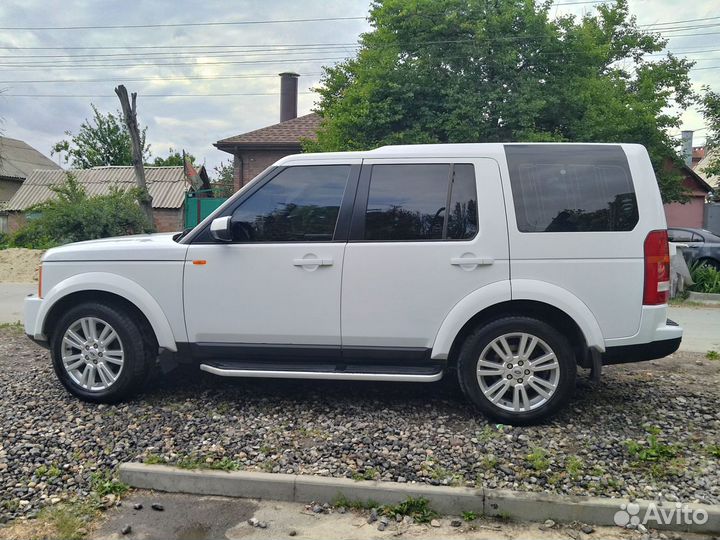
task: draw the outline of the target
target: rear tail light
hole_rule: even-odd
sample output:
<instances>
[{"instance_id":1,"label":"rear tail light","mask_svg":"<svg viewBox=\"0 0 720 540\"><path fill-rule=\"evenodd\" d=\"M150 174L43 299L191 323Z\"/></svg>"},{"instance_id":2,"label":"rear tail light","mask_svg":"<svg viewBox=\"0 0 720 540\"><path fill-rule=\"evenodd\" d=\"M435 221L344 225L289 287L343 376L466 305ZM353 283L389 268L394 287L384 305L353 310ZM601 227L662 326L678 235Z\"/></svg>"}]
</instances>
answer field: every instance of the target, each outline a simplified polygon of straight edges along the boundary
<instances>
[{"instance_id":1,"label":"rear tail light","mask_svg":"<svg viewBox=\"0 0 720 540\"><path fill-rule=\"evenodd\" d=\"M658 305L667 303L669 297L670 283L670 260L668 242L668 235L666 230L656 230L650 232L647 236L644 243L644 284L643 305Z\"/></svg>"}]
</instances>

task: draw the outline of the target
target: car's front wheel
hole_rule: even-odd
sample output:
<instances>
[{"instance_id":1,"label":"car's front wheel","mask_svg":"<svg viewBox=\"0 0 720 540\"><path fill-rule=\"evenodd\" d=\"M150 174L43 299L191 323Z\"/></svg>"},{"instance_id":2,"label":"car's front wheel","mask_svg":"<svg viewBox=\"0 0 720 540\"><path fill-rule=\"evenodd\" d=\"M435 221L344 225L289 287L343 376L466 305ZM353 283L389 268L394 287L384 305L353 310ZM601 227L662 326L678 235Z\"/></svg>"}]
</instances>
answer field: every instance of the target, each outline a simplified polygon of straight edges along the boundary
<instances>
[{"instance_id":1,"label":"car's front wheel","mask_svg":"<svg viewBox=\"0 0 720 540\"><path fill-rule=\"evenodd\" d=\"M70 309L58 320L52 335L51 347L54 369L61 383L74 395L86 401L102 403L114 403L125 399L142 388L152 357L150 349L137 322L123 308L93 302L78 305Z\"/></svg>"},{"instance_id":2,"label":"car's front wheel","mask_svg":"<svg viewBox=\"0 0 720 540\"><path fill-rule=\"evenodd\" d=\"M577 369L571 347L567 339L554 328L543 321L528 317L512 316L484 325L468 336L461 349L458 361L458 374L460 385L465 395L488 416L502 423L520 425L536 422L553 414L567 402L573 391Z\"/></svg>"}]
</instances>

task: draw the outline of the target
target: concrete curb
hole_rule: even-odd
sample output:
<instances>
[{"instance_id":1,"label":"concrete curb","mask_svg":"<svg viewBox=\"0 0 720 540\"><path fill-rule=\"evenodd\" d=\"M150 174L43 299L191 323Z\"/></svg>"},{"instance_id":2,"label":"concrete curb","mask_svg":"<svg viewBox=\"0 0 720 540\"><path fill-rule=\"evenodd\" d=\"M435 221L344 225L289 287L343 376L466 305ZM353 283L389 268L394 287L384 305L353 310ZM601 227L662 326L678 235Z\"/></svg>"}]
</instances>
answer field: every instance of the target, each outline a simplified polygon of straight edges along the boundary
<instances>
[{"instance_id":1,"label":"concrete curb","mask_svg":"<svg viewBox=\"0 0 720 540\"><path fill-rule=\"evenodd\" d=\"M688 300L711 305L720 305L720 294L710 293L701 293L690 291L688 295Z\"/></svg>"},{"instance_id":2,"label":"concrete curb","mask_svg":"<svg viewBox=\"0 0 720 540\"><path fill-rule=\"evenodd\" d=\"M373 481L359 481L343 478L267 473L244 471L228 472L203 469L188 470L162 465L150 465L138 463L120 464L120 480L133 487L168 492L264 499L304 503L316 501L329 503L341 496L352 501L374 501L380 504L394 504L411 497L423 497L429 500L431 507L444 514L457 515L466 510L489 516L502 516L524 521L543 521L547 519L568 522L575 520L596 525L615 525L614 518L622 504L629 504L628 500L594 497L567 496L482 488L467 488ZM633 513L642 519L650 505L655 509L655 513L674 512L671 519L653 520L647 522L648 528L701 533L720 533L720 505L683 504L681 509L707 515L705 523L686 524L689 520L682 519L675 503L666 502L661 506L650 501L634 501L640 511Z\"/></svg>"}]
</instances>

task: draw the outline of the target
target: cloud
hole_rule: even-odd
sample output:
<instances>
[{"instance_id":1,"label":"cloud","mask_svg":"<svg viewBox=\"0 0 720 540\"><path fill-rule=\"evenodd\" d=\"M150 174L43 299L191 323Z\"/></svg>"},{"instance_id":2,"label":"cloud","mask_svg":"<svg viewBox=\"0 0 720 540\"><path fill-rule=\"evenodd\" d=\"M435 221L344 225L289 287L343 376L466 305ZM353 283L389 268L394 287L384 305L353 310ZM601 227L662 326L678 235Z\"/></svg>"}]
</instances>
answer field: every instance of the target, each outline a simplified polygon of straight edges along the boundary
<instances>
[{"instance_id":1,"label":"cloud","mask_svg":"<svg viewBox=\"0 0 720 540\"><path fill-rule=\"evenodd\" d=\"M115 111L120 107L112 89L120 82L139 94L138 105L141 124L148 126L148 139L155 155L165 155L168 147L187 150L212 167L231 157L211 146L217 140L278 122L279 110L279 73L288 70L300 72L299 91L306 92L320 80L321 67L351 53L353 47L307 50L292 46L297 44L352 43L370 26L363 20L263 25L151 28L26 31L0 31L0 47L62 47L58 50L0 49L0 81L41 80L57 81L45 83L0 83L8 95L0 97L0 115L5 121L0 127L6 135L21 138L48 155L51 144L63 138L65 130L76 131L83 120L91 114L91 101L104 111ZM369 0L328 1L248 0L236 4L220 0L205 0L200 11L195 0L163 0L131 3L109 0L4 0L0 5L0 21L7 26L97 26L117 24L180 23L196 21L255 20L363 16L368 12ZM713 15L716 8L714 0L702 0L692 3L669 0L628 0L639 24L699 18ZM696 50L717 48L717 35L703 35L699 29L691 36L672 37L670 45L673 50ZM720 69L692 71L695 86L705 84L720 87ZM700 68L720 65L720 52L692 53ZM8 94L60 94L106 96L89 98L19 98ZM551 13L580 15L593 9L589 5L556 6ZM704 124L697 110L689 110L683 116L684 128L700 128ZM196 94L274 94L268 95L209 97L153 97L149 95ZM299 95L299 115L312 110L315 94ZM110 47L133 47L150 45L167 47L163 49L106 49ZM247 50L282 44L289 46L281 50ZM214 51L187 48L196 45L222 46ZM71 66L66 58L50 58L54 55L74 55ZM696 143L704 134L697 132Z\"/></svg>"}]
</instances>

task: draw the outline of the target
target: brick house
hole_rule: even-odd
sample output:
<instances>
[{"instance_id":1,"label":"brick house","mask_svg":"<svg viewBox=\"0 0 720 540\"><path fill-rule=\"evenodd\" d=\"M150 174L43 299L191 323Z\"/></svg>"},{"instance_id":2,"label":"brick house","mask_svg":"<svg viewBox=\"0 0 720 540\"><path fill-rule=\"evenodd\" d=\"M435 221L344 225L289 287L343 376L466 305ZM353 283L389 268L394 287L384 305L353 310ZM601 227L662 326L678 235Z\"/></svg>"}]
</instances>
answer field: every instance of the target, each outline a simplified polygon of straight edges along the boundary
<instances>
[{"instance_id":1,"label":"brick house","mask_svg":"<svg viewBox=\"0 0 720 540\"><path fill-rule=\"evenodd\" d=\"M50 188L54 185L62 184L66 179L67 172L71 172L83 187L88 196L107 195L112 186L127 188L136 186L134 171L132 166L105 166L88 169L80 169L68 171L60 170L34 170L6 205L8 232L13 232L26 223L26 210L55 196ZM145 171L148 190L152 198L154 225L156 231L161 232L181 231L184 227L185 192L193 189L183 166L165 167L146 166Z\"/></svg>"},{"instance_id":2,"label":"brick house","mask_svg":"<svg viewBox=\"0 0 720 540\"><path fill-rule=\"evenodd\" d=\"M0 137L0 208L4 206L18 190L22 184L34 169L52 169L61 170L60 166L44 155L23 141L6 137Z\"/></svg>"},{"instance_id":3,"label":"brick house","mask_svg":"<svg viewBox=\"0 0 720 540\"><path fill-rule=\"evenodd\" d=\"M238 190L273 163L284 156L302 152L302 139L314 137L322 119L315 113L297 117L297 87L299 74L291 73L281 73L280 123L220 140L213 145L221 150L233 155L234 179L234 189Z\"/></svg>"},{"instance_id":4,"label":"brick house","mask_svg":"<svg viewBox=\"0 0 720 540\"><path fill-rule=\"evenodd\" d=\"M690 199L685 203L670 203L664 205L664 209L668 227L679 227L702 228L704 225L704 213L707 195L713 189L699 174L688 166L684 165L678 171L682 176L682 185L686 189Z\"/></svg>"}]
</instances>

